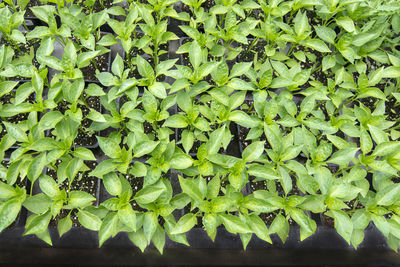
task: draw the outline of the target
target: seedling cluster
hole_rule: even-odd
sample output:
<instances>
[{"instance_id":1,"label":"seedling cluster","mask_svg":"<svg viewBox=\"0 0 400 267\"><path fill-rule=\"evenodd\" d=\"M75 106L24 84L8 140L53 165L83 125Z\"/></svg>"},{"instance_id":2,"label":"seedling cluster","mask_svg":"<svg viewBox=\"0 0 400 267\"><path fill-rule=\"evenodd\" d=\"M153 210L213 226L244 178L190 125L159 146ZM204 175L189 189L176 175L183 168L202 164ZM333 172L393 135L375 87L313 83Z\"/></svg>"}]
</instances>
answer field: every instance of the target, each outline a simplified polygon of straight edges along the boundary
<instances>
[{"instance_id":1,"label":"seedling cluster","mask_svg":"<svg viewBox=\"0 0 400 267\"><path fill-rule=\"evenodd\" d=\"M213 241L220 227L240 236L245 249L253 235L271 244L271 235L276 234L285 243L291 227L300 227L300 241L312 235L322 222L336 229L346 242L357 248L363 240L365 227L376 227L387 239L388 246L397 251L400 245L400 2L395 0L209 0L79 1L49 0L45 2L22 0L5 0L0 5L0 203L0 232L22 224L25 229L24 235L34 235L52 245L48 227L56 227L61 237L73 227L83 227L99 233L99 246L120 232L126 232L133 244L143 251L151 242L162 253L166 238L187 245L186 233L195 227L202 227Z\"/></svg>"}]
</instances>

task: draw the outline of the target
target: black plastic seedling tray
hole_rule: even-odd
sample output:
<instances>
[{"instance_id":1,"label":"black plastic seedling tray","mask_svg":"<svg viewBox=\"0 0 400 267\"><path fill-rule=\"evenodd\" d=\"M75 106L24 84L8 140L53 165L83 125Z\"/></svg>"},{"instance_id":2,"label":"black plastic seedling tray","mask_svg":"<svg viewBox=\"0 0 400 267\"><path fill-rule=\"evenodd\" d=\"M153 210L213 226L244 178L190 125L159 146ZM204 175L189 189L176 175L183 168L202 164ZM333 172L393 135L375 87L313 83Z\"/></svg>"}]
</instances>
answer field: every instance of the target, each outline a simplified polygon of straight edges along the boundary
<instances>
[{"instance_id":1,"label":"black plastic seedling tray","mask_svg":"<svg viewBox=\"0 0 400 267\"><path fill-rule=\"evenodd\" d=\"M299 243L299 227L292 227L287 242L283 245L276 236L271 236L274 243L270 245L256 238L251 239L246 251L243 250L239 237L228 233L224 229L219 229L214 244L202 229L193 229L186 235L191 248L175 244L167 238L164 254L160 255L153 246L142 253L131 244L125 233L120 233L115 238L105 242L102 248L97 248L98 240L97 233L79 228L73 228L59 240L56 228L50 228L50 234L53 239L53 247L46 245L40 240L32 236L22 236L24 230L20 225L11 230L5 230L0 236L0 263L37 264L105 264L144 265L151 264L176 266L181 265L283 265L347 264L351 265L358 264L372 266L397 266L400 262L400 258L397 254L386 247L384 238L375 227L368 227L365 232L365 239L357 251L349 247L345 241L337 235L336 230L323 226L319 227L314 235Z\"/></svg>"}]
</instances>

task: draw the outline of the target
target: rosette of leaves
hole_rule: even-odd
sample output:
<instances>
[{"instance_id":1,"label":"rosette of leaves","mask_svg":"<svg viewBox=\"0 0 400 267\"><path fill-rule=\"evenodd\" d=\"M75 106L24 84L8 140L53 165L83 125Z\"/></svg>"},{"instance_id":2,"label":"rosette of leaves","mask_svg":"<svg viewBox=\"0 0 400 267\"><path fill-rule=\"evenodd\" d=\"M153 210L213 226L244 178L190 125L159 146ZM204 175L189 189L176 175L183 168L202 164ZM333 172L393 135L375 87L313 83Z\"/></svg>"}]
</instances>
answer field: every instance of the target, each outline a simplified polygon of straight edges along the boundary
<instances>
[{"instance_id":1,"label":"rosette of leaves","mask_svg":"<svg viewBox=\"0 0 400 267\"><path fill-rule=\"evenodd\" d=\"M8 6L0 7L0 18L5 22L0 25L0 30L2 34L2 39L4 39L6 43L12 46L12 47L20 52L19 44L25 44L26 40L25 35L21 32L19 28L24 22L24 11L11 12Z\"/></svg>"},{"instance_id":2,"label":"rosette of leaves","mask_svg":"<svg viewBox=\"0 0 400 267\"><path fill-rule=\"evenodd\" d=\"M71 80L82 79L84 78L81 68L87 67L95 57L106 52L100 48L95 51L80 52L78 55L79 48L75 47L77 46L71 39L67 39L65 48L64 48L62 57L59 59L56 57L51 55L51 53L42 54L38 56L38 61L42 64L51 68L54 70L59 71L53 77L51 82L52 84L56 83L60 80L69 79ZM50 43L55 41L47 41Z\"/></svg>"},{"instance_id":3,"label":"rosette of leaves","mask_svg":"<svg viewBox=\"0 0 400 267\"><path fill-rule=\"evenodd\" d=\"M56 19L59 15L57 10L54 5L45 5L41 6L36 6L30 8L36 17L47 24L47 26L37 26L31 31L27 35L27 40L37 38L42 39L47 36L53 36L57 42L62 46L66 45L65 39L71 37L71 30L69 26L65 24L63 24L58 27ZM65 1L61 1L63 5Z\"/></svg>"},{"instance_id":4,"label":"rosette of leaves","mask_svg":"<svg viewBox=\"0 0 400 267\"><path fill-rule=\"evenodd\" d=\"M7 132L1 140L0 153L2 159L5 152L12 146L16 144L19 146L26 146L33 142L33 138L35 138L37 134L41 134L39 131L29 137L25 133L34 128L34 126L38 121L39 113L53 106L52 102L48 100L43 100L44 80L37 71L34 74L31 82L21 83L15 91L15 95L11 103L0 105L0 116L2 119L2 124L6 129ZM1 83L2 87L0 95L5 95L11 92L18 84L18 82L12 81L5 81ZM8 122L8 120L17 115L29 113L28 120L16 124ZM35 94L35 101L32 103L25 101L31 94Z\"/></svg>"},{"instance_id":5,"label":"rosette of leaves","mask_svg":"<svg viewBox=\"0 0 400 267\"><path fill-rule=\"evenodd\" d=\"M25 230L24 235L34 234L48 244L52 245L52 241L48 229L50 220L60 214L62 210L68 210L68 215L58 221L58 229L60 237L70 230L72 227L71 212L77 209L79 221L82 221L84 226L89 226L88 220L92 223L88 229L95 230L99 230L91 226L95 223L89 220L95 221L97 217L93 212L97 210L91 204L96 200L93 196L86 192L78 190L69 190L65 188L60 188L61 179L68 177L70 185L79 170L86 171L88 167L84 168L80 167L76 164L78 158L74 158L67 164L61 165L61 172L58 171L58 182L46 174L41 174L38 179L40 188L42 192L28 197L25 201L23 206L33 213L28 217ZM62 174L66 175L63 178ZM81 163L83 167L83 160ZM75 170L70 169L75 168Z\"/></svg>"},{"instance_id":6,"label":"rosette of leaves","mask_svg":"<svg viewBox=\"0 0 400 267\"><path fill-rule=\"evenodd\" d=\"M69 7L60 8L58 11L63 25L67 26L72 30L71 35L78 39L80 44L87 50L92 51L103 48L106 51L102 51L103 53L107 52L105 48L101 46L95 46L101 37L100 32L100 27L106 23L109 18L108 14L106 10L96 13L92 13L87 15L82 12L82 7L74 4ZM105 36L103 41L110 39L110 36L106 37Z\"/></svg>"},{"instance_id":7,"label":"rosette of leaves","mask_svg":"<svg viewBox=\"0 0 400 267\"><path fill-rule=\"evenodd\" d=\"M133 192L129 183L123 176L113 173L109 173L103 176L103 179L106 190L114 197L107 199L100 206L106 208L109 212L102 222L99 231L99 236L100 246L109 238L114 236L120 232L128 232L128 236L134 245L144 251L151 241L162 254L165 242L165 233L167 233L170 239L183 244L188 245L185 234L175 233L171 230L176 226L176 221L172 213L175 209L171 204L173 191L170 183L167 179L163 178L154 184L145 186L138 191ZM132 202L136 203L133 207Z\"/></svg>"}]
</instances>

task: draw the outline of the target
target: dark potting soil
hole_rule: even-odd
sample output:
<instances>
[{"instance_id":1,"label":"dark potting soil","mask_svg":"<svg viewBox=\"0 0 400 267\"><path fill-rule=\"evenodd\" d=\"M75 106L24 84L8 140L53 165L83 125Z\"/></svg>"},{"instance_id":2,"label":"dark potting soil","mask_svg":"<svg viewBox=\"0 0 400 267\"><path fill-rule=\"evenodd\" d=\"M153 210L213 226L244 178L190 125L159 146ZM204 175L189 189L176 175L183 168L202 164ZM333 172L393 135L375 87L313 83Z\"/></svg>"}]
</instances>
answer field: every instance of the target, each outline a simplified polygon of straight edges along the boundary
<instances>
[{"instance_id":1,"label":"dark potting soil","mask_svg":"<svg viewBox=\"0 0 400 267\"><path fill-rule=\"evenodd\" d=\"M250 62L254 60L254 57L257 53L257 58L258 60L263 59L263 58L265 54L265 47L266 47L268 43L264 40L259 38L256 42L254 39L249 39L247 45L245 45L241 44L242 50L240 54L238 56L238 62Z\"/></svg>"},{"instance_id":2,"label":"dark potting soil","mask_svg":"<svg viewBox=\"0 0 400 267\"><path fill-rule=\"evenodd\" d=\"M387 120L392 121L396 121L396 123L392 126L396 126L400 124L400 103L393 97L392 97L388 99L388 101L384 104L386 104L386 108L385 113L387 116Z\"/></svg>"},{"instance_id":3,"label":"dark potting soil","mask_svg":"<svg viewBox=\"0 0 400 267\"><path fill-rule=\"evenodd\" d=\"M377 102L378 104L379 99L371 97L367 97L365 98L359 99L360 102L365 106L372 112L375 110L376 106Z\"/></svg>"},{"instance_id":4,"label":"dark potting soil","mask_svg":"<svg viewBox=\"0 0 400 267\"><path fill-rule=\"evenodd\" d=\"M28 119L29 113L21 113L14 116L7 118L1 118L0 123L1 128L2 126L2 130L0 132L0 141L4 136L6 133L7 135L7 131L2 121L6 121L12 123L17 124ZM5 104L12 104L14 101L15 95L15 91L13 91L1 97L0 98L0 103L4 105ZM25 102L30 103L34 103L35 99L35 95L31 94L25 101Z\"/></svg>"},{"instance_id":5,"label":"dark potting soil","mask_svg":"<svg viewBox=\"0 0 400 267\"><path fill-rule=\"evenodd\" d=\"M85 5L81 5L83 6L83 12L86 14L95 13L103 11L105 9L112 7L113 3L113 0L95 0L93 7L89 7Z\"/></svg>"},{"instance_id":6,"label":"dark potting soil","mask_svg":"<svg viewBox=\"0 0 400 267\"><path fill-rule=\"evenodd\" d=\"M124 174L124 178L128 181L131 186L133 192L133 196L139 191L143 188L143 178L141 177L136 177L130 174ZM132 208L137 211L146 211L146 210L140 207L136 202L132 202Z\"/></svg>"},{"instance_id":7,"label":"dark potting soil","mask_svg":"<svg viewBox=\"0 0 400 267\"><path fill-rule=\"evenodd\" d=\"M80 125L84 128L89 128L92 122L86 117L89 113L89 108L95 109L100 112L101 110L101 103L99 97L93 96L89 96L91 97L86 98L86 102L87 106L78 104L78 108L82 109L82 115L83 119ZM96 133L85 130L78 128L78 134L74 141L74 146L94 146L97 142ZM57 107L53 109L59 111L63 114L69 109L69 103L63 100L57 104ZM50 137L54 137L50 131L48 135ZM86 97L85 92L82 96Z\"/></svg>"},{"instance_id":8,"label":"dark potting soil","mask_svg":"<svg viewBox=\"0 0 400 267\"><path fill-rule=\"evenodd\" d=\"M98 194L98 178L88 175L90 171L94 170L98 163L94 161L85 161L85 164L91 169L83 173L79 172L77 177L73 181L69 189L69 180L67 179L60 185L60 189L65 189L66 192L69 193L69 190L77 190L86 192L90 194L97 199L95 203L97 206L99 197ZM50 225L57 226L59 220L66 217L70 212L69 210L62 209L58 215L53 219L51 220ZM77 210L76 209L71 212L71 218L74 227L79 227L81 226L79 222L77 214ZM47 174L55 180L57 181L57 172L51 169L47 169ZM81 178L78 180L79 176Z\"/></svg>"},{"instance_id":9,"label":"dark potting soil","mask_svg":"<svg viewBox=\"0 0 400 267\"><path fill-rule=\"evenodd\" d=\"M108 72L109 70L109 59L110 53L108 53L101 55L98 56L93 60L97 63L94 63L92 59L90 65L86 67L81 69L82 72L85 80L88 81L97 81L96 74L96 70L98 70L101 72Z\"/></svg>"}]
</instances>

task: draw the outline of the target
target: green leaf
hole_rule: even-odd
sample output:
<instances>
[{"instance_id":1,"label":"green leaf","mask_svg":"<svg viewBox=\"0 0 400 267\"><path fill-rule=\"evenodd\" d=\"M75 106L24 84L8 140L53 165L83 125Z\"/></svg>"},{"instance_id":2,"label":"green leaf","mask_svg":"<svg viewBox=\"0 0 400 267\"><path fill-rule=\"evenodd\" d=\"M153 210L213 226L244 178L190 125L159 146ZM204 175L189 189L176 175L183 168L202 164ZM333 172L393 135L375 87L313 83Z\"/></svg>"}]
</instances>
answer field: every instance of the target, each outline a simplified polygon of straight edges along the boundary
<instances>
[{"instance_id":1,"label":"green leaf","mask_svg":"<svg viewBox=\"0 0 400 267\"><path fill-rule=\"evenodd\" d=\"M46 153L42 152L39 156L35 157L31 162L28 167L27 172L28 179L33 183L35 182L37 178L41 175L46 164Z\"/></svg>"},{"instance_id":2,"label":"green leaf","mask_svg":"<svg viewBox=\"0 0 400 267\"><path fill-rule=\"evenodd\" d=\"M155 82L150 86L148 88L151 93L155 96L159 98L163 99L167 97L167 94L166 89L163 83L159 82Z\"/></svg>"},{"instance_id":3,"label":"green leaf","mask_svg":"<svg viewBox=\"0 0 400 267\"><path fill-rule=\"evenodd\" d=\"M280 158L281 161L286 161L294 158L297 157L303 148L303 146L301 145L297 145L295 146L291 146L285 149L282 154Z\"/></svg>"},{"instance_id":4,"label":"green leaf","mask_svg":"<svg viewBox=\"0 0 400 267\"><path fill-rule=\"evenodd\" d=\"M134 147L134 156L137 158L139 158L150 153L156 148L159 143L159 141L145 141L138 144Z\"/></svg>"},{"instance_id":5,"label":"green leaf","mask_svg":"<svg viewBox=\"0 0 400 267\"><path fill-rule=\"evenodd\" d=\"M355 32L355 28L353 20L349 17L345 16L346 17L342 17L336 18L336 23L343 28L348 32L353 33L351 32Z\"/></svg>"},{"instance_id":6,"label":"green leaf","mask_svg":"<svg viewBox=\"0 0 400 267\"><path fill-rule=\"evenodd\" d=\"M266 180L274 180L279 179L279 177L275 170L264 165L254 164L253 164L249 166L248 170L248 174L257 178L262 178Z\"/></svg>"},{"instance_id":7,"label":"green leaf","mask_svg":"<svg viewBox=\"0 0 400 267\"><path fill-rule=\"evenodd\" d=\"M150 185L149 185L138 191L134 197L135 201L136 201L141 204L148 204L156 201L157 199L166 189L165 187L161 187Z\"/></svg>"},{"instance_id":8,"label":"green leaf","mask_svg":"<svg viewBox=\"0 0 400 267\"><path fill-rule=\"evenodd\" d=\"M53 128L57 125L57 123L61 121L64 117L62 113L58 111L52 111L44 114L42 118L40 119L39 124L39 128L43 130L45 130Z\"/></svg>"},{"instance_id":9,"label":"green leaf","mask_svg":"<svg viewBox=\"0 0 400 267\"><path fill-rule=\"evenodd\" d=\"M195 200L199 201L203 200L203 196L200 190L193 180L189 179L185 179L179 175L178 176L179 180L182 191L190 197Z\"/></svg>"},{"instance_id":10,"label":"green leaf","mask_svg":"<svg viewBox=\"0 0 400 267\"><path fill-rule=\"evenodd\" d=\"M258 160L263 153L264 152L264 148L265 142L263 141L258 141L254 142L245 148L242 154L243 161L250 162Z\"/></svg>"},{"instance_id":11,"label":"green leaf","mask_svg":"<svg viewBox=\"0 0 400 267\"><path fill-rule=\"evenodd\" d=\"M101 219L95 215L90 212L83 210L79 210L78 215L77 213L78 217L79 223L84 227L90 230L97 231L99 231L101 227L102 223Z\"/></svg>"},{"instance_id":12,"label":"green leaf","mask_svg":"<svg viewBox=\"0 0 400 267\"><path fill-rule=\"evenodd\" d=\"M210 136L209 140L206 144L207 151L208 155L210 155L218 153L218 152L221 147L225 132L225 125L218 129L213 131Z\"/></svg>"},{"instance_id":13,"label":"green leaf","mask_svg":"<svg viewBox=\"0 0 400 267\"><path fill-rule=\"evenodd\" d=\"M196 224L197 222L197 218L195 214L189 213L181 217L173 229L171 230L171 234L178 234L185 233L192 229Z\"/></svg>"},{"instance_id":14,"label":"green leaf","mask_svg":"<svg viewBox=\"0 0 400 267\"><path fill-rule=\"evenodd\" d=\"M146 238L146 236L143 229L141 229L135 232L130 232L128 235L128 236L132 243L136 246L137 246L143 253L148 244Z\"/></svg>"},{"instance_id":15,"label":"green leaf","mask_svg":"<svg viewBox=\"0 0 400 267\"><path fill-rule=\"evenodd\" d=\"M384 69L382 75L383 78L399 78L400 76L400 67L391 66Z\"/></svg>"},{"instance_id":16,"label":"green leaf","mask_svg":"<svg viewBox=\"0 0 400 267\"><path fill-rule=\"evenodd\" d=\"M72 153L74 156L83 160L92 161L96 161L96 158L91 150L88 149L83 147L76 147Z\"/></svg>"},{"instance_id":17,"label":"green leaf","mask_svg":"<svg viewBox=\"0 0 400 267\"><path fill-rule=\"evenodd\" d=\"M289 224L288 222L283 215L279 214L278 214L273 221L269 229L269 232L270 234L277 233L284 244L289 234Z\"/></svg>"},{"instance_id":18,"label":"green leaf","mask_svg":"<svg viewBox=\"0 0 400 267\"><path fill-rule=\"evenodd\" d=\"M238 124L243 127L250 128L252 128L256 127L260 125L260 121L258 119L251 117L247 114L242 111L238 110L234 110L236 111L232 111L229 116L229 120L230 120L237 123Z\"/></svg>"},{"instance_id":19,"label":"green leaf","mask_svg":"<svg viewBox=\"0 0 400 267\"><path fill-rule=\"evenodd\" d=\"M252 214L247 217L248 221L248 224L253 232L261 239L267 242L272 244L272 241L269 235L269 232L267 227L261 218L254 214Z\"/></svg>"},{"instance_id":20,"label":"green leaf","mask_svg":"<svg viewBox=\"0 0 400 267\"><path fill-rule=\"evenodd\" d=\"M294 19L294 29L298 37L303 37L306 31L309 27L308 20L306 12L302 13L301 11L298 11L295 18Z\"/></svg>"},{"instance_id":21,"label":"green leaf","mask_svg":"<svg viewBox=\"0 0 400 267\"><path fill-rule=\"evenodd\" d=\"M99 145L101 149L105 154L111 158L118 158L121 152L121 150L120 145L113 140L114 139L104 137L96 136L97 139L99 143Z\"/></svg>"},{"instance_id":22,"label":"green leaf","mask_svg":"<svg viewBox=\"0 0 400 267\"><path fill-rule=\"evenodd\" d=\"M377 145L373 152L373 155L378 156L384 156L391 155L400 149L400 142L394 141L390 141L388 142L383 142Z\"/></svg>"},{"instance_id":23,"label":"green leaf","mask_svg":"<svg viewBox=\"0 0 400 267\"><path fill-rule=\"evenodd\" d=\"M241 79L235 78L234 78L229 82L228 86L236 90L241 90L250 91L254 90L254 86L252 84Z\"/></svg>"},{"instance_id":24,"label":"green leaf","mask_svg":"<svg viewBox=\"0 0 400 267\"><path fill-rule=\"evenodd\" d=\"M70 217L70 214L69 214L64 218L60 219L58 222L57 227L59 234L60 238L61 237L66 233L72 228L72 221Z\"/></svg>"},{"instance_id":25,"label":"green leaf","mask_svg":"<svg viewBox=\"0 0 400 267\"><path fill-rule=\"evenodd\" d=\"M27 142L29 141L27 136L22 128L18 125L12 124L4 121L3 123L5 126L7 130L7 133L11 136L17 141L22 142Z\"/></svg>"},{"instance_id":26,"label":"green leaf","mask_svg":"<svg viewBox=\"0 0 400 267\"><path fill-rule=\"evenodd\" d=\"M70 191L69 196L68 206L72 208L83 208L89 206L97 199L90 194L86 192L82 191L78 191L74 190L75 191Z\"/></svg>"},{"instance_id":27,"label":"green leaf","mask_svg":"<svg viewBox=\"0 0 400 267\"><path fill-rule=\"evenodd\" d=\"M1 181L0 182L0 199L8 199L13 197L17 195L17 193L13 186L7 184Z\"/></svg>"},{"instance_id":28,"label":"green leaf","mask_svg":"<svg viewBox=\"0 0 400 267\"><path fill-rule=\"evenodd\" d=\"M149 244L151 240L157 229L158 225L158 217L156 213L154 212L146 212L144 216L143 226L143 230L147 241L147 244Z\"/></svg>"},{"instance_id":29,"label":"green leaf","mask_svg":"<svg viewBox=\"0 0 400 267\"><path fill-rule=\"evenodd\" d=\"M124 66L123 59L119 56L121 55L117 54L112 64L111 68L113 73L119 77L121 78L124 70Z\"/></svg>"},{"instance_id":30,"label":"green leaf","mask_svg":"<svg viewBox=\"0 0 400 267\"><path fill-rule=\"evenodd\" d=\"M389 206L393 204L400 199L400 184L391 184L393 185L389 185L378 191L375 197L376 203L379 205L385 206Z\"/></svg>"},{"instance_id":31,"label":"green leaf","mask_svg":"<svg viewBox=\"0 0 400 267\"><path fill-rule=\"evenodd\" d=\"M193 132L188 130L184 130L182 133L182 145L186 153L189 153L192 147L193 147L194 141L194 134Z\"/></svg>"},{"instance_id":32,"label":"green leaf","mask_svg":"<svg viewBox=\"0 0 400 267\"><path fill-rule=\"evenodd\" d=\"M308 39L303 42L303 45L309 47L318 51L322 53L330 53L331 51L326 44L322 41L318 39Z\"/></svg>"},{"instance_id":33,"label":"green leaf","mask_svg":"<svg viewBox=\"0 0 400 267\"><path fill-rule=\"evenodd\" d=\"M331 210L327 212L326 211L326 215L331 217L335 219L334 220L335 227L337 231L346 241L346 242L350 244L353 230L353 225L351 220L347 214L344 211L340 210Z\"/></svg>"},{"instance_id":34,"label":"green leaf","mask_svg":"<svg viewBox=\"0 0 400 267\"><path fill-rule=\"evenodd\" d=\"M136 214L131 205L129 204L128 204L123 207L124 208L119 209L117 213L120 221L132 231L136 231L137 229L137 223Z\"/></svg>"},{"instance_id":35,"label":"green leaf","mask_svg":"<svg viewBox=\"0 0 400 267\"><path fill-rule=\"evenodd\" d=\"M41 190L48 196L53 199L57 198L61 193L61 192L58 185L54 179L47 175L42 174L39 179L39 182Z\"/></svg>"},{"instance_id":36,"label":"green leaf","mask_svg":"<svg viewBox=\"0 0 400 267\"><path fill-rule=\"evenodd\" d=\"M117 213L114 212L107 215L102 222L101 226L99 230L99 247L101 247L106 240L111 237L115 235L118 231L117 227L118 223L118 218Z\"/></svg>"},{"instance_id":37,"label":"green leaf","mask_svg":"<svg viewBox=\"0 0 400 267\"><path fill-rule=\"evenodd\" d=\"M193 162L193 159L188 155L179 153L179 154L174 155L170 160L170 168L178 170L183 170L188 168L192 166Z\"/></svg>"},{"instance_id":38,"label":"green leaf","mask_svg":"<svg viewBox=\"0 0 400 267\"><path fill-rule=\"evenodd\" d=\"M2 231L13 223L17 217L19 213L21 208L21 204L22 204L20 199L12 199L0 204L0 232L3 232Z\"/></svg>"},{"instance_id":39,"label":"green leaf","mask_svg":"<svg viewBox=\"0 0 400 267\"><path fill-rule=\"evenodd\" d=\"M42 214L46 212L51 206L53 202L52 201L48 196L42 193L37 194L32 196L28 196L24 202L23 201L23 206L31 212L32 212L36 214Z\"/></svg>"},{"instance_id":40,"label":"green leaf","mask_svg":"<svg viewBox=\"0 0 400 267\"><path fill-rule=\"evenodd\" d=\"M189 60L195 70L197 70L199 67L201 63L202 59L202 52L201 48L197 42L198 41L193 41L189 49Z\"/></svg>"},{"instance_id":41,"label":"green leaf","mask_svg":"<svg viewBox=\"0 0 400 267\"><path fill-rule=\"evenodd\" d=\"M336 34L334 30L330 28L323 26L314 26L317 34L319 38L323 39L322 40L327 42L331 44L334 44L336 36Z\"/></svg>"},{"instance_id":42,"label":"green leaf","mask_svg":"<svg viewBox=\"0 0 400 267\"><path fill-rule=\"evenodd\" d=\"M366 130L362 129L360 133L360 139L361 149L364 155L370 152L373 146L373 144L370 136Z\"/></svg>"},{"instance_id":43,"label":"green leaf","mask_svg":"<svg viewBox=\"0 0 400 267\"><path fill-rule=\"evenodd\" d=\"M186 128L188 125L187 120L184 116L179 114L175 114L167 118L168 119L164 122L163 127L180 128Z\"/></svg>"},{"instance_id":44,"label":"green leaf","mask_svg":"<svg viewBox=\"0 0 400 267\"><path fill-rule=\"evenodd\" d=\"M40 215L31 215L33 219L28 218L26 226L26 231L25 229L24 235L34 234L38 234L43 232L48 229L47 228L51 218L51 214L49 211L44 214Z\"/></svg>"},{"instance_id":45,"label":"green leaf","mask_svg":"<svg viewBox=\"0 0 400 267\"><path fill-rule=\"evenodd\" d=\"M252 232L249 226L238 217L230 214L219 214L219 219L220 217L222 221L228 232L235 234L240 233L250 233Z\"/></svg>"},{"instance_id":46,"label":"green leaf","mask_svg":"<svg viewBox=\"0 0 400 267\"><path fill-rule=\"evenodd\" d=\"M231 78L238 77L244 74L251 68L252 62L239 62L241 63L237 63L233 66L229 77Z\"/></svg>"},{"instance_id":47,"label":"green leaf","mask_svg":"<svg viewBox=\"0 0 400 267\"><path fill-rule=\"evenodd\" d=\"M165 243L165 232L163 228L159 225L158 225L154 234L152 238L152 241L155 246L160 253L161 254L163 254L163 250Z\"/></svg>"},{"instance_id":48,"label":"green leaf","mask_svg":"<svg viewBox=\"0 0 400 267\"><path fill-rule=\"evenodd\" d=\"M103 182L107 192L114 196L120 195L122 192L122 186L121 181L118 176L115 172L111 172L106 174L103 176Z\"/></svg>"},{"instance_id":49,"label":"green leaf","mask_svg":"<svg viewBox=\"0 0 400 267\"><path fill-rule=\"evenodd\" d=\"M358 150L358 148L345 148L343 149L338 151L334 153L331 157L327 162L337 164L341 166L346 165L353 159L355 155Z\"/></svg>"},{"instance_id":50,"label":"green leaf","mask_svg":"<svg viewBox=\"0 0 400 267\"><path fill-rule=\"evenodd\" d=\"M4 82L0 82L0 97L4 96L4 95L9 93L10 92L14 89L17 84L18 86L18 82L10 81L2 81Z\"/></svg>"}]
</instances>

